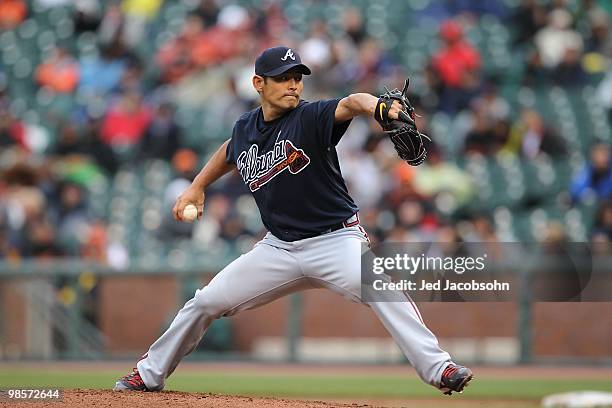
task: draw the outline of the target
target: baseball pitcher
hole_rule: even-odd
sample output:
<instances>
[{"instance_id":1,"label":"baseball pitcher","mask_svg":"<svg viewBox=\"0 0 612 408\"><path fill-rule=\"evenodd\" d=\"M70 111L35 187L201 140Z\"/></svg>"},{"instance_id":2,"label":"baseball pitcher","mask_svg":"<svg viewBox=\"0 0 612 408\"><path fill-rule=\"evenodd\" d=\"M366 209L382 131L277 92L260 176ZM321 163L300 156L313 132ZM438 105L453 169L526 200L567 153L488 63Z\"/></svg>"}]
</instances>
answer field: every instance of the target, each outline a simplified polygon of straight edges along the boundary
<instances>
[{"instance_id":1,"label":"baseball pitcher","mask_svg":"<svg viewBox=\"0 0 612 408\"><path fill-rule=\"evenodd\" d=\"M165 333L153 343L131 372L116 382L115 390L157 391L164 388L165 379L171 375L183 357L192 352L213 320L259 306L294 292L314 288L325 288L371 308L393 337L422 380L448 394L462 391L473 375L470 369L453 363L448 353L441 349L435 336L425 325L416 306L408 296L400 302L364 302L361 296L361 245L369 242L366 231L360 224L357 206L349 194L342 176L335 148L354 117L362 115L375 117L392 140L400 157L412 165L420 165L426 158L425 137L417 129L412 108L406 96L407 81L403 90L388 91L379 98L365 93L352 94L344 98L309 102L299 99L304 86L302 77L312 73L295 50L285 47L268 48L257 58L252 84L260 96L261 106L241 116L234 126L231 138L222 144L184 193L177 200L172 212L177 220L183 220L183 209L190 204L195 205L201 218L207 187L225 174L236 168L257 203L263 223L269 232L253 249L228 265L183 306Z\"/></svg>"}]
</instances>

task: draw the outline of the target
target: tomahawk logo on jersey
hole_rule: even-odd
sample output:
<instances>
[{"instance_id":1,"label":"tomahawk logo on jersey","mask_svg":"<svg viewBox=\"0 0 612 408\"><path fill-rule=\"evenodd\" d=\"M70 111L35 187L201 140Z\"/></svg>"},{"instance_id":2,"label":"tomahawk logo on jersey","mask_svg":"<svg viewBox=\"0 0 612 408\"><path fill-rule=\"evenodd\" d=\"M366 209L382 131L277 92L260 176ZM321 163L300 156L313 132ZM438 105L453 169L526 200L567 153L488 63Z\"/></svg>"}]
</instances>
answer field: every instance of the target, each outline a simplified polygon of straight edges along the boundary
<instances>
[{"instance_id":1,"label":"tomahawk logo on jersey","mask_svg":"<svg viewBox=\"0 0 612 408\"><path fill-rule=\"evenodd\" d=\"M248 185L251 192L256 191L286 169L292 174L296 174L303 170L310 162L310 158L306 155L302 149L298 149L287 139L276 142L273 149L261 155L258 154L259 150L257 145L253 145L246 151L242 151L238 157L237 162L237 167L246 185Z\"/></svg>"}]
</instances>

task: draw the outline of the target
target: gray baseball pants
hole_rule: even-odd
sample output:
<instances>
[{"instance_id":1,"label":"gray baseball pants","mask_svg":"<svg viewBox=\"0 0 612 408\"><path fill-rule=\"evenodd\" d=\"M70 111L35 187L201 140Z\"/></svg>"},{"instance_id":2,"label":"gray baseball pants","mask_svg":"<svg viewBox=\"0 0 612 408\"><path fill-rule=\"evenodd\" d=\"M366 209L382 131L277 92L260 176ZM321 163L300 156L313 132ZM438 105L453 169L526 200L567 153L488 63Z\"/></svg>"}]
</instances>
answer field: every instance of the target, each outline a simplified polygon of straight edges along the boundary
<instances>
[{"instance_id":1,"label":"gray baseball pants","mask_svg":"<svg viewBox=\"0 0 612 408\"><path fill-rule=\"evenodd\" d=\"M416 306L409 298L396 302L374 302L364 303L361 299L361 254L368 237L359 224L315 237L291 242L282 241L269 233L249 252L241 256L222 270L205 286L195 292L195 296L184 305L164 334L151 345L144 358L137 363L138 370L147 388L151 390L163 390L166 378L171 375L183 357L193 351L214 319L257 307L294 292L315 288L327 288L353 301L365 304L371 308L389 332L423 381L437 387L443 371L451 360L449 354L441 349L435 336L424 324Z\"/></svg>"}]
</instances>

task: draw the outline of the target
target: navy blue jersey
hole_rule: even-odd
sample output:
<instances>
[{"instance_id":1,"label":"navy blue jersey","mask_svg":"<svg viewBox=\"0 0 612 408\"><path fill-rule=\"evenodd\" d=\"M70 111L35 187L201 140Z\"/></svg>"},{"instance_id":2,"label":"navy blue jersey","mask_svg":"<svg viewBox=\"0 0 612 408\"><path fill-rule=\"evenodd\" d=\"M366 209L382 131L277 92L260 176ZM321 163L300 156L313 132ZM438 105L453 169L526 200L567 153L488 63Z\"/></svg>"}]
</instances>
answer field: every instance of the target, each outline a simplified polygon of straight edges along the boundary
<instances>
[{"instance_id":1,"label":"navy blue jersey","mask_svg":"<svg viewBox=\"0 0 612 408\"><path fill-rule=\"evenodd\" d=\"M264 225L275 236L285 241L293 241L319 235L357 212L358 208L349 195L342 176L335 147L351 122L334 124L335 112L339 99L311 103L303 101L294 109L272 121L264 122L261 107L246 113L236 122L226 153L226 162L235 164L246 185L252 193L259 208Z\"/></svg>"}]
</instances>

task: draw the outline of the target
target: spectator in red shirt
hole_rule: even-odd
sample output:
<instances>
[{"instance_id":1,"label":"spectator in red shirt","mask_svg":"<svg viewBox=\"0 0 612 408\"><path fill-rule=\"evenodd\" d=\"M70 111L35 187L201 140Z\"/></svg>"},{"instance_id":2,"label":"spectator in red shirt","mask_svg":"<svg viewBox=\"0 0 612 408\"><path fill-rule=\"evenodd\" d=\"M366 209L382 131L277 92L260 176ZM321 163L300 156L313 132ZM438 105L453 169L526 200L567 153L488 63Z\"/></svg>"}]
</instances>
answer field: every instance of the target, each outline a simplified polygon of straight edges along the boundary
<instances>
[{"instance_id":1,"label":"spectator in red shirt","mask_svg":"<svg viewBox=\"0 0 612 408\"><path fill-rule=\"evenodd\" d=\"M140 141L151 120L151 113L147 107L143 105L141 95L137 93L126 93L121 99L118 104L111 108L106 115L103 121L101 132L101 137L104 142L115 147L132 146Z\"/></svg>"},{"instance_id":2,"label":"spectator in red shirt","mask_svg":"<svg viewBox=\"0 0 612 408\"><path fill-rule=\"evenodd\" d=\"M476 73L480 67L481 63L479 52L464 39L461 26L453 20L447 20L440 28L440 36L444 46L432 57L432 67L440 82L440 97L441 109L448 111L454 111L461 108L469 97L475 87Z\"/></svg>"},{"instance_id":3,"label":"spectator in red shirt","mask_svg":"<svg viewBox=\"0 0 612 408\"><path fill-rule=\"evenodd\" d=\"M194 51L200 55L204 53L202 47L197 46L204 33L204 24L200 16L192 14L187 17L179 35L162 46L156 56L156 60L162 70L162 78L165 82L172 83L176 82L193 71L196 67L196 62L193 58Z\"/></svg>"},{"instance_id":4,"label":"spectator in red shirt","mask_svg":"<svg viewBox=\"0 0 612 408\"><path fill-rule=\"evenodd\" d=\"M27 14L27 8L26 3L22 0L0 0L0 30L10 30L14 28L22 22L25 18Z\"/></svg>"},{"instance_id":5,"label":"spectator in red shirt","mask_svg":"<svg viewBox=\"0 0 612 408\"><path fill-rule=\"evenodd\" d=\"M27 151L27 145L25 139L25 130L23 124L13 117L9 111L0 109L0 151L9 146L19 146Z\"/></svg>"},{"instance_id":6,"label":"spectator in red shirt","mask_svg":"<svg viewBox=\"0 0 612 408\"><path fill-rule=\"evenodd\" d=\"M239 53L245 38L252 35L252 22L246 10L239 6L233 5L228 5L220 12L217 24L210 26L206 26L204 21L200 15L194 12L186 17L185 22L178 36L164 44L156 55L156 60L162 70L162 80L169 83L176 83L193 72L219 63L228 59ZM229 37L233 41L226 41Z\"/></svg>"}]
</instances>

